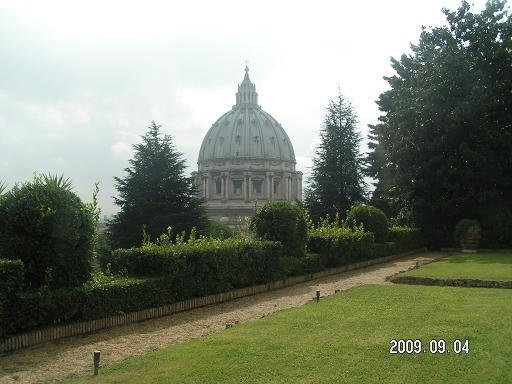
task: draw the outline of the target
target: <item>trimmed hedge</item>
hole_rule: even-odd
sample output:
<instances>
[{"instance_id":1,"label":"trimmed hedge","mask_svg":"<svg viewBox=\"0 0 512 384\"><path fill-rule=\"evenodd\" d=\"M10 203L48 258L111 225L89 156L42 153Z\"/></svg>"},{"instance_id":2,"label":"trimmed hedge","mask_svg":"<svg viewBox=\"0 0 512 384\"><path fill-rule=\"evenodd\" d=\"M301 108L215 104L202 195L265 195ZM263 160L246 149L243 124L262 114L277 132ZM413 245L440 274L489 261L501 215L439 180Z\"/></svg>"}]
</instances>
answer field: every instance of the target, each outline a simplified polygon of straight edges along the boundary
<instances>
[{"instance_id":1,"label":"trimmed hedge","mask_svg":"<svg viewBox=\"0 0 512 384\"><path fill-rule=\"evenodd\" d=\"M111 277L98 274L81 286L51 290L45 287L25 292L14 282L22 280L23 264L19 262L0 263L0 272L13 277L6 285L12 294L8 305L9 310L0 311L0 337L40 327L72 321L95 319L164 305L191 298L274 281L290 276L321 271L326 268L414 249L421 246L419 230L394 226L389 233L394 242L375 244L373 234L362 230L352 230L331 226L311 230L308 239L308 248L310 252L302 257L283 255L281 242L260 241L239 237L221 240L203 238L183 243L162 245L146 244L141 248L119 249L113 252L110 267L114 273L136 275L140 277Z\"/></svg>"},{"instance_id":2,"label":"trimmed hedge","mask_svg":"<svg viewBox=\"0 0 512 384\"><path fill-rule=\"evenodd\" d=\"M44 288L29 292L24 292L16 295L13 300L9 312L3 314L3 332L2 336L30 330L38 327L74 321L95 319L167 304L181 299L172 289L172 285L167 278L138 279L134 278L113 278L104 276L98 281L92 280L80 287L49 290Z\"/></svg>"},{"instance_id":3,"label":"trimmed hedge","mask_svg":"<svg viewBox=\"0 0 512 384\"><path fill-rule=\"evenodd\" d=\"M325 267L336 267L344 263L369 259L374 257L374 234L358 229L352 230L345 227L321 227L316 229L310 230L308 238L308 250L313 253L321 254L325 256Z\"/></svg>"},{"instance_id":4,"label":"trimmed hedge","mask_svg":"<svg viewBox=\"0 0 512 384\"><path fill-rule=\"evenodd\" d=\"M67 322L101 318L124 312L130 312L164 305L194 297L204 296L281 279L290 274L301 272L302 265L288 265L282 257L282 245L277 242L252 240L244 238L231 238L226 240L202 239L174 245L165 245L147 244L141 248L121 249L114 251L111 260L111 271L141 276L143 278L109 277L99 274L80 287L51 290L45 287L27 292L19 292L12 296L8 306L9 310L0 312L1 336L29 330L38 327Z\"/></svg>"},{"instance_id":5,"label":"trimmed hedge","mask_svg":"<svg viewBox=\"0 0 512 384\"><path fill-rule=\"evenodd\" d=\"M310 274L322 271L326 268L327 261L326 256L321 254L315 253L307 253L302 260L302 273L306 274Z\"/></svg>"},{"instance_id":6,"label":"trimmed hedge","mask_svg":"<svg viewBox=\"0 0 512 384\"><path fill-rule=\"evenodd\" d=\"M394 226L389 228L388 241L394 243L392 250L392 253L396 254L424 247L425 243L421 235L421 230L417 228L405 227L398 226Z\"/></svg>"},{"instance_id":7,"label":"trimmed hedge","mask_svg":"<svg viewBox=\"0 0 512 384\"><path fill-rule=\"evenodd\" d=\"M388 241L384 243L375 243L373 234L359 229L350 229L345 227L325 226L309 231L308 251L320 254L326 258L323 261L325 267L335 267L348 262L352 262L375 258L383 257L408 251L420 248L424 246L420 230L415 228L403 227L393 227L389 228Z\"/></svg>"},{"instance_id":8,"label":"trimmed hedge","mask_svg":"<svg viewBox=\"0 0 512 384\"><path fill-rule=\"evenodd\" d=\"M131 276L166 276L174 281L175 288L180 292L199 296L267 282L284 278L286 274L282 267L280 259L282 252L282 245L278 242L253 240L239 237L224 240L208 239L203 238L180 244L164 246L149 244L139 248L119 249L113 252L111 262L111 271L118 274L125 273Z\"/></svg>"}]
</instances>

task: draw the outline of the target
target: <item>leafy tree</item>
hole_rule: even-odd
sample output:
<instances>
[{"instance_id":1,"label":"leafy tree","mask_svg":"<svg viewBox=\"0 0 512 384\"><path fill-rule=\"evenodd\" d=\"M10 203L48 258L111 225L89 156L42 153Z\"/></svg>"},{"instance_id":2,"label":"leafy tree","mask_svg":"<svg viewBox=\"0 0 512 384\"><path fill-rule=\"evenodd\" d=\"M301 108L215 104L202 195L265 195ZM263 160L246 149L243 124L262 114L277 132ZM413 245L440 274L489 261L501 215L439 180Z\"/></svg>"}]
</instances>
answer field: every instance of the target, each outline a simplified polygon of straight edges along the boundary
<instances>
[{"instance_id":1,"label":"leafy tree","mask_svg":"<svg viewBox=\"0 0 512 384\"><path fill-rule=\"evenodd\" d=\"M152 121L146 134L142 136L142 143L133 145L135 152L133 159L128 160L131 166L125 169L127 174L123 179L115 177L116 185L119 195L115 200L115 204L119 206L120 210L109 223L109 230L114 247L129 247L141 245L143 228L150 238L156 238L170 226L177 233L184 231L189 232L195 225L201 232L208 225L201 199L197 197L196 189L191 178L184 175L186 166L181 153L177 152L174 146L170 135L162 135L160 130L161 126Z\"/></svg>"},{"instance_id":2,"label":"leafy tree","mask_svg":"<svg viewBox=\"0 0 512 384\"><path fill-rule=\"evenodd\" d=\"M464 217L474 217L490 228L497 212L510 212L512 208L512 158L509 151L512 145L512 21L505 8L506 1L490 0L480 14L471 13L469 4L464 0L456 11L443 10L448 25L422 30L418 45L411 45L412 54L402 56L400 60L392 59L392 66L396 74L386 79L392 88L379 96L378 105L383 114L379 119L379 123L371 128L373 142L369 162L368 174L378 179L376 197L385 201L396 210L410 205L416 224L422 228L431 246L449 243L452 229L457 221Z\"/></svg>"},{"instance_id":3,"label":"leafy tree","mask_svg":"<svg viewBox=\"0 0 512 384\"><path fill-rule=\"evenodd\" d=\"M316 151L316 155L313 161L312 174L308 181L308 186L305 192L305 205L308 209L314 222L318 222L319 218L328 215L333 217L338 213L342 218L351 206L365 201L365 192L363 178L363 162L359 152L360 135L356 130L358 119L353 107L349 101L339 92L335 98L329 101L323 127L320 132L321 143Z\"/></svg>"}]
</instances>

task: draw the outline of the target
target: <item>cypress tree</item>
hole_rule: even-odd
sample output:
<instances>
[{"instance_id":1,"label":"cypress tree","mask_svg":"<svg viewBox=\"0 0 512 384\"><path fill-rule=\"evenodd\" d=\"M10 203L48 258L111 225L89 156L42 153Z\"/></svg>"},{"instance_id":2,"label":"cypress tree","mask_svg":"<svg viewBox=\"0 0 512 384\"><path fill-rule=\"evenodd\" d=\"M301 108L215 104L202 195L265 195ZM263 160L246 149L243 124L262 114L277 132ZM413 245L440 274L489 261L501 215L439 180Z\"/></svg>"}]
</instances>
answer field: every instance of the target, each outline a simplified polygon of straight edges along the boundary
<instances>
[{"instance_id":1,"label":"cypress tree","mask_svg":"<svg viewBox=\"0 0 512 384\"><path fill-rule=\"evenodd\" d=\"M114 198L115 204L119 206L120 210L109 224L109 230L114 247L128 247L141 245L143 228L147 235L154 239L166 231L167 227L171 226L175 234L185 231L189 232L193 227L197 227L200 232L206 228L207 220L202 200L198 197L192 179L184 174L186 166L181 154L175 149L171 135L161 135L160 126L153 121L146 132L142 137L142 142L133 146L135 153L133 158L129 160L130 167L125 169L127 175L123 178L115 177L116 186L119 196Z\"/></svg>"},{"instance_id":2,"label":"cypress tree","mask_svg":"<svg viewBox=\"0 0 512 384\"><path fill-rule=\"evenodd\" d=\"M365 193L362 170L363 162L359 152L360 135L356 130L358 119L357 115L351 103L339 92L337 96L329 101L327 108L323 126L320 132L321 143L316 150L313 161L312 174L308 181L308 186L305 192L305 204L315 222L326 215L333 217L338 213L342 218L352 206L365 200Z\"/></svg>"}]
</instances>

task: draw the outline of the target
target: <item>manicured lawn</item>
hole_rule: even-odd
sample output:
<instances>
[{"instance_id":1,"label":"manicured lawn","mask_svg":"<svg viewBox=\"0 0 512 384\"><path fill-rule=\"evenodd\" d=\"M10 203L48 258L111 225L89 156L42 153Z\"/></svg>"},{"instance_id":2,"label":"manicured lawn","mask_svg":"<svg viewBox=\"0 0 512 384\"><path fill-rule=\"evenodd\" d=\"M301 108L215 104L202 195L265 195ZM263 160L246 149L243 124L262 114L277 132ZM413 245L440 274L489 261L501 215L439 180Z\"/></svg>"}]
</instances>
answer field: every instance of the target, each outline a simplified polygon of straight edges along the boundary
<instances>
[{"instance_id":1,"label":"manicured lawn","mask_svg":"<svg viewBox=\"0 0 512 384\"><path fill-rule=\"evenodd\" d=\"M367 285L297 308L280 312L266 318L236 326L216 334L129 359L102 370L99 377L87 376L77 382L87 383L345 383L512 383L512 290L394 285ZM428 349L428 340L445 338L451 353L439 355L424 353L407 355L389 354L390 339L422 339L424 349ZM455 339L469 340L470 352L456 355L451 345Z\"/></svg>"},{"instance_id":2,"label":"manicured lawn","mask_svg":"<svg viewBox=\"0 0 512 384\"><path fill-rule=\"evenodd\" d=\"M473 279L503 281L512 281L512 253L480 253L478 254L457 254L444 258L441 260L401 274L404 275L443 279L447 278L456 279Z\"/></svg>"}]
</instances>

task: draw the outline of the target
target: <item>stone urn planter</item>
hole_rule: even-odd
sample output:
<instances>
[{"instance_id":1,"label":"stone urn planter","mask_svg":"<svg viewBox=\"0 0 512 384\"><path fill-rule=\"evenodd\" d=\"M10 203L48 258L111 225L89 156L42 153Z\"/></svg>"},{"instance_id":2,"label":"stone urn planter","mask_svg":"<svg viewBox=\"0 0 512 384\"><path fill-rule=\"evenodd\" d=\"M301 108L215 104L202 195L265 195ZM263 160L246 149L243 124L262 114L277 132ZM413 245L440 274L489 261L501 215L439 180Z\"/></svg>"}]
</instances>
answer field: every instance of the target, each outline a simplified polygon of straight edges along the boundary
<instances>
[{"instance_id":1,"label":"stone urn planter","mask_svg":"<svg viewBox=\"0 0 512 384\"><path fill-rule=\"evenodd\" d=\"M475 250L479 247L481 238L481 229L479 225L474 225L469 228L468 229L463 237L462 236L461 243L461 249Z\"/></svg>"},{"instance_id":2,"label":"stone urn planter","mask_svg":"<svg viewBox=\"0 0 512 384\"><path fill-rule=\"evenodd\" d=\"M457 225L455 231L455 238L457 242L463 250L474 251L479 248L481 237L481 227L477 220L463 219Z\"/></svg>"},{"instance_id":3,"label":"stone urn planter","mask_svg":"<svg viewBox=\"0 0 512 384\"><path fill-rule=\"evenodd\" d=\"M479 222L475 220L463 219L456 224L454 233L455 241L461 246L463 253L465 250L474 252L480 245L480 240L482 237L482 229Z\"/></svg>"}]
</instances>

